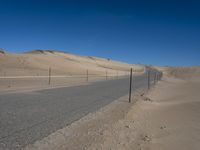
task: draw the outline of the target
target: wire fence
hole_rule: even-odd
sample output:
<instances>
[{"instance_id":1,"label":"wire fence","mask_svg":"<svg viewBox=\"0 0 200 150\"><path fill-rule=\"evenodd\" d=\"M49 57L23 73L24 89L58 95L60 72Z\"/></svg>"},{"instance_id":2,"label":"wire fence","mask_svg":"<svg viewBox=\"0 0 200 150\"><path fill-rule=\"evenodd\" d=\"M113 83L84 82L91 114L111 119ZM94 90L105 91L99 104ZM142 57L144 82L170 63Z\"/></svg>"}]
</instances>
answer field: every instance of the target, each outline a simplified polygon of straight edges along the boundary
<instances>
[{"instance_id":1,"label":"wire fence","mask_svg":"<svg viewBox=\"0 0 200 150\"><path fill-rule=\"evenodd\" d=\"M12 89L35 88L44 88L60 86L66 86L81 85L89 82L98 81L108 80L124 78L129 78L130 76L130 89L132 86L132 76L133 76L138 73L135 70L131 68L130 71L115 71L115 75L113 72L111 73L106 70L104 73L98 74L92 73L87 69L84 73L80 74L60 75L56 74L55 76L53 72L54 71L51 67L48 69L48 73L45 74L47 75L39 75L37 74L35 75L7 76L5 71L3 76L0 76L0 91L8 90ZM151 82L155 85L157 81L161 79L162 75L162 73L156 70L150 69L152 68L147 68L143 74L146 74L147 86L150 90ZM129 92L130 96L128 97L131 97L131 88Z\"/></svg>"},{"instance_id":2,"label":"wire fence","mask_svg":"<svg viewBox=\"0 0 200 150\"><path fill-rule=\"evenodd\" d=\"M57 86L68 86L81 84L89 82L114 79L125 77L129 75L129 71L114 71L110 72L106 70L105 72L101 72L97 74L94 73L88 69L86 70L81 74L71 74L73 73L67 74L58 74L55 69L50 67L46 72L46 76L43 72L41 76L40 74L36 72L32 73L33 74L32 76L30 72L29 75L22 75L22 73L14 76L12 76L10 72L9 74L4 71L2 75L1 73L0 80L0 91L5 90L23 88L37 88L42 88L52 86L50 87Z\"/></svg>"}]
</instances>

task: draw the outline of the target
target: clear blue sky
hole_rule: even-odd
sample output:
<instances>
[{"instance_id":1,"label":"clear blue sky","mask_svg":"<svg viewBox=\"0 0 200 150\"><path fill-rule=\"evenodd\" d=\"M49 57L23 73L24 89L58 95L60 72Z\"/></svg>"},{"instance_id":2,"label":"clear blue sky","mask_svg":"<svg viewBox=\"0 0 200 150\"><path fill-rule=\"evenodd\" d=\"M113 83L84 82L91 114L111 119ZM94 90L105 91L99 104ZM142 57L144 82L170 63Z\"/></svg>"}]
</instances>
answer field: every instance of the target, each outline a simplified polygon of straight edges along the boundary
<instances>
[{"instance_id":1,"label":"clear blue sky","mask_svg":"<svg viewBox=\"0 0 200 150\"><path fill-rule=\"evenodd\" d=\"M130 0L78 0L15 0L0 0L0 47L12 52L20 53L26 51L34 49L54 49L82 55L91 55L115 59L125 61L131 63L140 63L156 65L200 65L200 1L196 0L155 0L136 0L138 1Z\"/></svg>"}]
</instances>

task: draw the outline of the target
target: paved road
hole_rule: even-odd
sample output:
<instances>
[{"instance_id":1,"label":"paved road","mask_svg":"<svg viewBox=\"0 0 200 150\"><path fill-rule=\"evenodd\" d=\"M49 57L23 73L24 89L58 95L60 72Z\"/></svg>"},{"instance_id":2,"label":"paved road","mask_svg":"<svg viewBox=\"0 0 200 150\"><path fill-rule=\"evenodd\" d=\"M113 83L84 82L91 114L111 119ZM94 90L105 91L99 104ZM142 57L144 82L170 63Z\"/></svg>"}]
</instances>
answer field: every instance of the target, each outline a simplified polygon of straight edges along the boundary
<instances>
[{"instance_id":1,"label":"paved road","mask_svg":"<svg viewBox=\"0 0 200 150\"><path fill-rule=\"evenodd\" d=\"M55 131L65 126L82 117L88 113L92 112L125 95L128 94L129 86L129 78L122 78L119 79L97 82L92 83L88 85L50 89L30 92L20 93L13 93L0 95L0 150L9 150L13 149L17 150L22 148L29 144L41 139ZM146 89L147 83L146 76L142 76L134 77L133 83L133 90L138 89L140 87L145 87Z\"/></svg>"}]
</instances>

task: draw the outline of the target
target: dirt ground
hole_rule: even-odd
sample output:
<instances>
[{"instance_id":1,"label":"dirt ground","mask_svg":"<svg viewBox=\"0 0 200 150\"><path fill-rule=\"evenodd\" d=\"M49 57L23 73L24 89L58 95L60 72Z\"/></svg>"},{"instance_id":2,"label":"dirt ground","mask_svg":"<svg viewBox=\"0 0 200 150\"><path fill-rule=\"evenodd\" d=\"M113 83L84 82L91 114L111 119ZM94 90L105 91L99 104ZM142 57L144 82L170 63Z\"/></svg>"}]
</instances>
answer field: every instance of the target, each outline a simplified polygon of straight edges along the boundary
<instances>
[{"instance_id":1,"label":"dirt ground","mask_svg":"<svg viewBox=\"0 0 200 150\"><path fill-rule=\"evenodd\" d=\"M107 106L94 114L90 114L80 120L65 128L60 130L46 138L29 146L25 149L72 150L139 150L186 150L190 149L195 150L199 149L200 145L200 95L199 91L200 87L200 80L188 81L171 77L166 77L161 81L146 94L137 93L133 99L138 101L131 105L127 103L127 96L120 99Z\"/></svg>"},{"instance_id":2,"label":"dirt ground","mask_svg":"<svg viewBox=\"0 0 200 150\"><path fill-rule=\"evenodd\" d=\"M199 149L200 145L200 102L199 95L200 82L189 82L181 80L175 79L166 79L157 85L155 89L152 89L146 97L136 103L129 112L124 119L115 124L111 126L110 130L105 131L104 140L100 148L98 149L133 150L131 149L146 150L186 150L191 149L195 150ZM96 145L97 144L93 144L89 149L95 149Z\"/></svg>"}]
</instances>

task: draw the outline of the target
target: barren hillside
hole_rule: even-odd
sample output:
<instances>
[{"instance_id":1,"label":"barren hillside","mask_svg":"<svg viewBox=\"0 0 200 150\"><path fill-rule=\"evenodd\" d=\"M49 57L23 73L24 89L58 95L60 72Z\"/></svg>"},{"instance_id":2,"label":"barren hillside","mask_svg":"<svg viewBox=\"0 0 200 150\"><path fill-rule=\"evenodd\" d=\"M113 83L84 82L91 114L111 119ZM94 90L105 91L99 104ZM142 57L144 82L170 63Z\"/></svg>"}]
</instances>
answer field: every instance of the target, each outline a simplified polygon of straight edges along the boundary
<instances>
[{"instance_id":1,"label":"barren hillside","mask_svg":"<svg viewBox=\"0 0 200 150\"><path fill-rule=\"evenodd\" d=\"M200 75L200 66L194 66L192 67L163 67L157 68L160 70L164 72L167 76L172 77L178 78L186 80L194 80L199 79Z\"/></svg>"},{"instance_id":2,"label":"barren hillside","mask_svg":"<svg viewBox=\"0 0 200 150\"><path fill-rule=\"evenodd\" d=\"M141 65L131 65L126 63L115 61L108 59L95 57L83 56L74 55L69 53L65 53L51 50L36 50L21 54L15 54L1 53L0 56L0 76L9 76L32 75L47 75L49 67L53 68L52 69L52 73L55 75L72 75L85 74L86 70L88 70L90 74L96 74L98 75L105 74L105 71L107 71L109 75L121 74L122 75L132 67L133 67L135 71L140 72L144 71L143 70L143 66Z\"/></svg>"}]
</instances>

